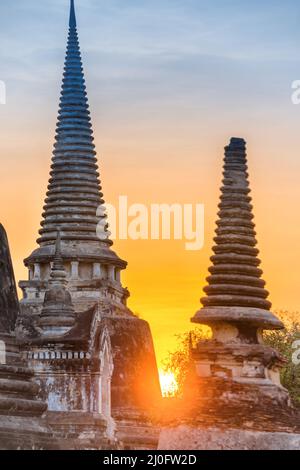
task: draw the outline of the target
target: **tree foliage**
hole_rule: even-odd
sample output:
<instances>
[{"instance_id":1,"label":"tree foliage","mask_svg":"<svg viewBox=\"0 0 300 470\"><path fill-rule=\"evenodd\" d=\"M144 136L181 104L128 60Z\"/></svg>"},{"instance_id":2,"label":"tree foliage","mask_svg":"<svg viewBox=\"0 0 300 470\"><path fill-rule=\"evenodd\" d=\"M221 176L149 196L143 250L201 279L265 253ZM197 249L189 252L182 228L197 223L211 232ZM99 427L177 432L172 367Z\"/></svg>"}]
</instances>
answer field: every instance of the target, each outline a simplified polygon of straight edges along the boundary
<instances>
[{"instance_id":1,"label":"tree foliage","mask_svg":"<svg viewBox=\"0 0 300 470\"><path fill-rule=\"evenodd\" d=\"M300 406L300 366L293 362L293 353L295 355L296 351L293 347L296 341L300 340L300 313L282 312L275 313L284 323L286 329L279 331L265 331L264 336L265 343L280 352L287 361L281 372L281 380L282 384L289 392L295 405ZM204 327L200 327L180 335L176 335L178 341L178 345L177 349L169 354L163 364L164 371L173 374L178 384L178 396L182 393L184 384L190 365L191 358L190 353L191 345L195 345L198 341L210 338L210 329Z\"/></svg>"},{"instance_id":2,"label":"tree foliage","mask_svg":"<svg viewBox=\"0 0 300 470\"><path fill-rule=\"evenodd\" d=\"M163 370L168 373L172 373L174 376L177 383L178 387L177 395L181 395L190 364L190 351L191 347L201 340L209 339L210 335L210 329L204 327L202 328L200 327L185 333L176 335L178 343L177 349L174 351L169 353L166 359L163 363Z\"/></svg>"},{"instance_id":3,"label":"tree foliage","mask_svg":"<svg viewBox=\"0 0 300 470\"><path fill-rule=\"evenodd\" d=\"M300 407L300 364L294 363L293 358L297 355L297 351L295 347L295 342L300 340L300 314L296 312L295 313L280 311L275 315L281 319L285 326L285 330L275 331L266 331L264 334L264 339L267 344L280 352L282 356L287 360L286 364L281 371L281 382L284 387L287 388L295 405ZM300 348L298 345L298 351Z\"/></svg>"}]
</instances>

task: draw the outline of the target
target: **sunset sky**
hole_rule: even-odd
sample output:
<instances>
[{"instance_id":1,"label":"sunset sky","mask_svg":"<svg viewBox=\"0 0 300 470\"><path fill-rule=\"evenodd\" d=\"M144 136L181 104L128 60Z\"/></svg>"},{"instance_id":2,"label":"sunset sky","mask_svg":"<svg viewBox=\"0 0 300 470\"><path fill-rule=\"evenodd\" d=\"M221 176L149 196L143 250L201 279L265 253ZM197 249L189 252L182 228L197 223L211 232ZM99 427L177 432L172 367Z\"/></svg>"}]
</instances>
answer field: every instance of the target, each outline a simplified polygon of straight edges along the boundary
<instances>
[{"instance_id":1,"label":"sunset sky","mask_svg":"<svg viewBox=\"0 0 300 470\"><path fill-rule=\"evenodd\" d=\"M176 344L174 335L190 328L189 320L198 308L208 269L222 173L223 148L232 135L247 139L250 176L259 244L264 273L274 310L300 310L299 281L300 251L300 106L291 104L292 82L300 78L300 3L296 1L158 0L76 0L77 20L104 194L108 202L115 203L120 195L127 195L130 203L203 203L205 207L205 245L201 251L185 251L184 241L117 241L114 246L119 255L130 263L122 281L132 294L128 306L151 324L159 363ZM26 279L27 273L21 261L34 250L46 189L54 136L66 43L69 0L0 0L0 78L7 86L7 105L0 105L0 220L8 232L17 280Z\"/></svg>"}]
</instances>

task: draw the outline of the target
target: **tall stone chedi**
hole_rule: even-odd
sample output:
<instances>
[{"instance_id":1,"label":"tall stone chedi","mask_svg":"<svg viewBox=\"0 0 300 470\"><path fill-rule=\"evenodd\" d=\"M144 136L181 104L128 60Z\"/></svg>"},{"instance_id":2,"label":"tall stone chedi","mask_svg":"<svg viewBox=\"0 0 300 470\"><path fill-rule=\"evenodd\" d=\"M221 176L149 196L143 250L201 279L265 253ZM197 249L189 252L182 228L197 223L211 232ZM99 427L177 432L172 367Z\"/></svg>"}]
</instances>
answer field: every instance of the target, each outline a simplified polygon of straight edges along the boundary
<instances>
[{"instance_id":1,"label":"tall stone chedi","mask_svg":"<svg viewBox=\"0 0 300 470\"><path fill-rule=\"evenodd\" d=\"M121 286L120 271L126 267L126 263L117 256L110 248L112 244L110 240L105 215L96 216L104 213L104 202L100 183L92 128L75 18L74 4L72 0L71 5L67 50L53 156L48 189L38 242L39 246L24 262L29 271L29 280L19 283L25 295L21 303L23 314L39 314L42 306L51 268L54 258L57 229L61 231L62 253L67 272L74 305L77 311L83 311L105 298L123 312L129 292Z\"/></svg>"},{"instance_id":2,"label":"tall stone chedi","mask_svg":"<svg viewBox=\"0 0 300 470\"><path fill-rule=\"evenodd\" d=\"M160 448L211 449L263 449L298 448L300 443L300 415L291 407L287 391L281 386L279 374L283 361L277 352L263 343L262 330L274 330L283 328L283 324L270 311L271 306L259 266L258 253L248 178L245 144L244 139L234 138L225 149L224 176L219 209L212 265L209 269L208 285L204 289L206 295L201 301L203 308L197 312L191 321L212 327L212 339L198 342L197 347L191 349L191 369L190 380L187 384L185 405L181 418L182 427L162 432Z\"/></svg>"},{"instance_id":3,"label":"tall stone chedi","mask_svg":"<svg viewBox=\"0 0 300 470\"><path fill-rule=\"evenodd\" d=\"M29 279L19 284L23 292L18 332L23 339L35 335L35 329L49 325L49 315L41 315L48 285L54 282L50 275L52 265L55 261L55 241L59 230L61 241L61 255L67 276L68 288L77 317L97 305L102 317L107 317L106 324L110 332L114 358L114 373L112 381L112 402L113 410L130 407L141 401L149 404L149 397L156 397L160 394L157 370L151 333L148 324L134 316L127 306L128 290L122 286L120 274L127 264L112 251L98 169L92 128L78 38L74 5L72 0L71 5L68 41L59 111L49 184L38 242L39 247L24 261L29 273ZM51 315L51 327L53 331L63 322L66 327L65 312L61 312L61 319L58 312L57 326ZM72 314L68 318L70 329L72 322ZM118 416L124 418L124 413L118 411Z\"/></svg>"},{"instance_id":4,"label":"tall stone chedi","mask_svg":"<svg viewBox=\"0 0 300 470\"><path fill-rule=\"evenodd\" d=\"M50 449L59 448L59 443L54 441L52 433L46 423L44 416L47 407L46 403L37 399L38 388L33 379L33 371L21 357L19 347L16 341L15 332L15 325L19 309L14 275L7 238L4 228L0 225L0 450L35 449Z\"/></svg>"}]
</instances>

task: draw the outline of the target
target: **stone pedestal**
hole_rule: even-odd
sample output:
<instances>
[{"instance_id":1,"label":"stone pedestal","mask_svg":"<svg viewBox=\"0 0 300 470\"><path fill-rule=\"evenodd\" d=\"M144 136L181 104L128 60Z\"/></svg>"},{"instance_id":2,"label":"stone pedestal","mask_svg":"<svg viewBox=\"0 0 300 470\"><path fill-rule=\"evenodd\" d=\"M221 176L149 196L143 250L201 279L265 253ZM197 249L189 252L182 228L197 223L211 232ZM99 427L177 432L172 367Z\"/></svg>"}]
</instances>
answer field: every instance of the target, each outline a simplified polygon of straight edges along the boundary
<instances>
[{"instance_id":1,"label":"stone pedestal","mask_svg":"<svg viewBox=\"0 0 300 470\"><path fill-rule=\"evenodd\" d=\"M5 346L5 364L0 364L0 450L31 450L35 449L44 450L60 449L60 444L58 440L54 438L53 433L50 429L45 418L45 414L47 407L46 403L37 399L38 389L37 385L33 382L33 373L20 358L19 348L13 335L5 334L0 334L0 340Z\"/></svg>"},{"instance_id":2,"label":"stone pedestal","mask_svg":"<svg viewBox=\"0 0 300 470\"><path fill-rule=\"evenodd\" d=\"M107 434L107 420L97 413L80 412L80 411L70 412L54 412L49 411L47 414L47 421L48 425L53 431L58 438L62 440L62 446L63 450L120 450L122 447L116 438Z\"/></svg>"},{"instance_id":3,"label":"stone pedestal","mask_svg":"<svg viewBox=\"0 0 300 470\"><path fill-rule=\"evenodd\" d=\"M115 436L115 424L111 414L111 392L110 388L113 364L110 340L107 327L102 319L98 309L95 308L82 314L76 321L73 327L65 334L58 336L41 335L37 337L29 338L22 345L23 355L35 372L36 392L48 405L48 420L55 435L62 440L63 449L100 450L104 449L115 448L119 445Z\"/></svg>"},{"instance_id":4,"label":"stone pedestal","mask_svg":"<svg viewBox=\"0 0 300 470\"><path fill-rule=\"evenodd\" d=\"M199 377L194 370L193 381L191 373L188 389L183 400L179 400L165 412L165 421L160 436L158 449L176 450L298 450L300 441L300 412L290 406L288 394L286 390L266 381L246 383L225 378L213 377L207 378Z\"/></svg>"},{"instance_id":5,"label":"stone pedestal","mask_svg":"<svg viewBox=\"0 0 300 470\"><path fill-rule=\"evenodd\" d=\"M220 451L229 450L299 450L300 446L300 435L288 433L257 432L238 429L231 429L205 428L182 425L175 428L169 428L162 431L160 438L158 450L201 450L205 451L210 450Z\"/></svg>"},{"instance_id":6,"label":"stone pedestal","mask_svg":"<svg viewBox=\"0 0 300 470\"><path fill-rule=\"evenodd\" d=\"M257 308L237 307L210 307L202 309L193 317L192 321L210 326L212 330L212 339L199 342L193 352L193 357L198 377L216 377L232 379L242 383L272 383L280 388L280 369L284 362L278 353L264 344L262 336L263 329L280 329L284 326L271 312Z\"/></svg>"},{"instance_id":7,"label":"stone pedestal","mask_svg":"<svg viewBox=\"0 0 300 470\"><path fill-rule=\"evenodd\" d=\"M141 408L127 407L119 407L114 410L114 419L116 423L116 436L118 440L122 445L125 450L156 450L158 446L160 431L159 425L151 420L151 414L149 409L142 411Z\"/></svg>"}]
</instances>

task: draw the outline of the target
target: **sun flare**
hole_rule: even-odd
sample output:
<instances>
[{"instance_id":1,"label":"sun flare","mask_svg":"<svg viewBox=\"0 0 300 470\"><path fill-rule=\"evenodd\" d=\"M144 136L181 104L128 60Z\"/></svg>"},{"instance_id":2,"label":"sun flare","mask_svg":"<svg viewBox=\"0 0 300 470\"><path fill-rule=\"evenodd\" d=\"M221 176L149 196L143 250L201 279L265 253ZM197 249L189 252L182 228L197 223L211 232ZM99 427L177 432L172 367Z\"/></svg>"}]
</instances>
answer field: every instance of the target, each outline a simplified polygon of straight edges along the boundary
<instances>
[{"instance_id":1,"label":"sun flare","mask_svg":"<svg viewBox=\"0 0 300 470\"><path fill-rule=\"evenodd\" d=\"M174 374L170 372L165 372L161 370L159 372L160 383L163 397L170 397L175 396L178 389L178 385L176 380Z\"/></svg>"}]
</instances>

